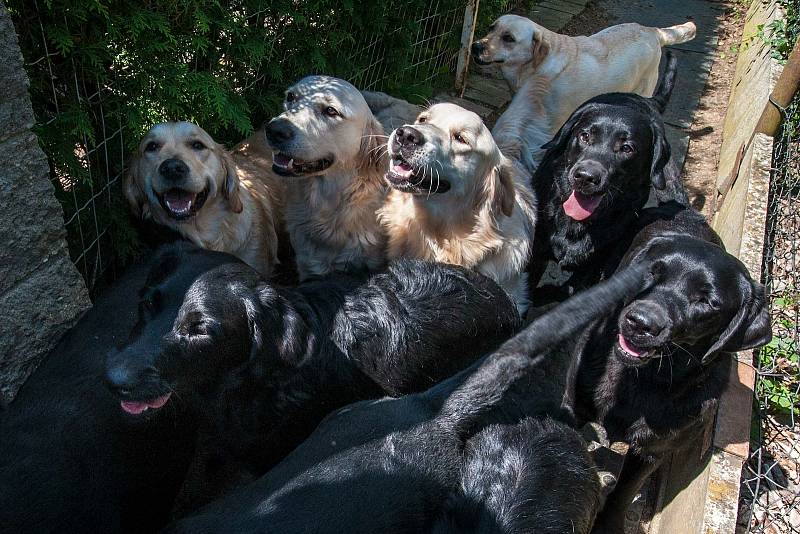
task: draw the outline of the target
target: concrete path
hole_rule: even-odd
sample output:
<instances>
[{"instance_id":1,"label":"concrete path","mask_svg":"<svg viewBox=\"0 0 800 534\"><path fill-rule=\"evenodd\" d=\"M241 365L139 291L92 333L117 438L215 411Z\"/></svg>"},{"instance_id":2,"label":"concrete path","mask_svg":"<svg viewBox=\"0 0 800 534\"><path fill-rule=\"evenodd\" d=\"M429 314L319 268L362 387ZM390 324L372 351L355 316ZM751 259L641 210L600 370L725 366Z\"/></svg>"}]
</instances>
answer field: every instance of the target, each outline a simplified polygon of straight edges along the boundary
<instances>
[{"instance_id":1,"label":"concrete path","mask_svg":"<svg viewBox=\"0 0 800 534\"><path fill-rule=\"evenodd\" d=\"M666 27L690 20L695 22L698 29L696 38L690 42L670 48L678 55L678 71L676 86L665 114L669 137L675 157L682 168L686 155L692 122L709 75L717 43L716 29L724 12L723 7L711 0L597 0L595 4L614 18L610 24L634 22L650 26ZM435 99L451 101L478 113L490 127L510 100L511 96L506 84L495 67L481 67L471 63L467 86L463 99L447 93L439 96ZM553 31L559 31L585 8L589 0L546 0L536 4L529 15L531 19ZM591 27L586 33L592 33L597 30Z\"/></svg>"}]
</instances>

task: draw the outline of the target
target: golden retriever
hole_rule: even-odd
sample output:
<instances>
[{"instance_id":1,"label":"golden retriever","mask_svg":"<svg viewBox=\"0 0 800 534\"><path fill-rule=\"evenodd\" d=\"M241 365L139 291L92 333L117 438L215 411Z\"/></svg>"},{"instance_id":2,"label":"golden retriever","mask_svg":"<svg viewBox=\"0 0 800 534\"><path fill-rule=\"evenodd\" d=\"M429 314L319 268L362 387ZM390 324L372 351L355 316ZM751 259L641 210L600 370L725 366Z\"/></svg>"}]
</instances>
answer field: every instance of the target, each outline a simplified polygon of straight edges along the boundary
<instances>
[{"instance_id":1,"label":"golden retriever","mask_svg":"<svg viewBox=\"0 0 800 534\"><path fill-rule=\"evenodd\" d=\"M277 262L278 238L282 215L283 184L271 171L270 151L263 140L263 132L257 132L228 152L200 127L188 122L165 122L152 127L143 138L131 162L123 184L123 191L135 215L152 220L177 232L185 238L206 249L232 253L265 276L269 276Z\"/></svg>"},{"instance_id":2,"label":"golden retriever","mask_svg":"<svg viewBox=\"0 0 800 534\"><path fill-rule=\"evenodd\" d=\"M379 211L379 219L388 232L388 258L410 257L455 264L474 269L498 282L514 300L520 312L524 313L528 305L527 267L535 225L535 202L530 186L530 175L516 162L503 155L479 116L454 104L440 103L422 112L413 125L406 125L393 131L387 144L390 161L386 179L392 188L385 205Z\"/></svg>"},{"instance_id":3,"label":"golden retriever","mask_svg":"<svg viewBox=\"0 0 800 534\"><path fill-rule=\"evenodd\" d=\"M657 84L663 46L678 44L694 39L697 27L691 22L666 28L645 27L634 23L615 25L590 36L571 37L550 31L527 18L515 15L503 15L492 24L487 35L472 45L472 58L479 64L497 64L515 96L492 130L494 136L509 140L518 138L529 152L521 157L529 171L537 165L543 153L541 146L548 142L574 110L589 98L611 92L631 92L647 97L651 96Z\"/></svg>"},{"instance_id":4,"label":"golden retriever","mask_svg":"<svg viewBox=\"0 0 800 534\"><path fill-rule=\"evenodd\" d=\"M308 76L290 87L285 96L285 111L265 126L266 138L273 151L273 170L285 178L287 190L286 211L286 225L296 256L298 273L301 280L338 271L376 270L385 264L385 235L377 221L376 210L383 204L387 190L383 177L384 159L381 154L384 141L383 129L371 112L361 93L347 81L327 76Z\"/></svg>"}]
</instances>

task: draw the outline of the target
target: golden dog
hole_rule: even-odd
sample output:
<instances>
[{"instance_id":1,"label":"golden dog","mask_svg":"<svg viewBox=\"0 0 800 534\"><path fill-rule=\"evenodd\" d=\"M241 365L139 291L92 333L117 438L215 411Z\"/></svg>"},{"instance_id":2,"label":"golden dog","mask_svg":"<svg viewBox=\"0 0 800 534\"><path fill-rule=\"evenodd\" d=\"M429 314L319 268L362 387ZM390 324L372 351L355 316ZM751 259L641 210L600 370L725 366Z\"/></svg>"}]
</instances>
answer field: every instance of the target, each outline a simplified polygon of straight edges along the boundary
<instances>
[{"instance_id":1,"label":"golden dog","mask_svg":"<svg viewBox=\"0 0 800 534\"><path fill-rule=\"evenodd\" d=\"M389 234L388 258L411 257L455 264L474 269L498 282L514 300L522 314L528 307L527 267L535 226L535 202L530 186L530 175L516 162L504 156L495 143L489 131L477 115L454 104L436 104L420 114L414 125L406 125L393 131L387 144L390 159L387 180L392 188L385 206L379 210L379 218Z\"/></svg>"},{"instance_id":2,"label":"golden dog","mask_svg":"<svg viewBox=\"0 0 800 534\"><path fill-rule=\"evenodd\" d=\"M273 151L273 169L285 178L287 186L286 217L287 228L296 257L300 279L327 274L334 271L373 270L380 268L385 262L385 235L376 219L376 211L383 203L387 190L383 177L384 161L380 153L385 138L381 125L374 117L360 92L346 81L326 76L308 76L295 84L286 91L285 111L265 125L265 135Z\"/></svg>"},{"instance_id":3,"label":"golden dog","mask_svg":"<svg viewBox=\"0 0 800 534\"><path fill-rule=\"evenodd\" d=\"M123 184L124 193L134 213L143 218L152 218L156 223L173 229L185 238L206 249L230 253L240 258L265 276L269 276L277 262L278 236L282 214L282 184L272 172L270 153L263 140L263 132L258 132L228 152L200 127L189 122L169 122L155 125L144 136L130 165Z\"/></svg>"}]
</instances>

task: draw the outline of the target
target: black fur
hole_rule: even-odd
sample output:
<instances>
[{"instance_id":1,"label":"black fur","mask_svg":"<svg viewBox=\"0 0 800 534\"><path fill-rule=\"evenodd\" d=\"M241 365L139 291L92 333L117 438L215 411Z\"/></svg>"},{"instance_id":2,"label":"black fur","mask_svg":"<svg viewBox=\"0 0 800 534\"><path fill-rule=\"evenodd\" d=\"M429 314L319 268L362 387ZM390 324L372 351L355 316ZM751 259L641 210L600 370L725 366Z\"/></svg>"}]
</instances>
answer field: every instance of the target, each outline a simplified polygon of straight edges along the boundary
<instances>
[{"instance_id":1,"label":"black fur","mask_svg":"<svg viewBox=\"0 0 800 534\"><path fill-rule=\"evenodd\" d=\"M649 474L654 471L663 457L686 443L702 428L704 417L712 415L726 382L732 360L729 353L761 345L769 341L771 333L763 286L753 281L744 265L724 251L719 240L700 214L680 206L671 205L645 210L642 215L643 226L619 268L640 263L649 264L651 287L587 330L578 342L577 411L583 420L596 420L605 426L612 441L627 441L631 447L617 486L609 498L597 528L598 532L621 532L627 507ZM639 356L622 349L619 339L620 334Z\"/></svg>"},{"instance_id":2,"label":"black fur","mask_svg":"<svg viewBox=\"0 0 800 534\"><path fill-rule=\"evenodd\" d=\"M356 400L419 391L465 367L509 337L520 326L516 309L504 291L488 278L460 267L416 261L400 261L366 280L348 275L338 275L291 289L271 286L245 265L227 266L206 274L190 287L171 332L162 339L145 341L148 351L140 350L136 340L108 358L109 381L123 399L140 400L157 397L169 391L180 397L199 396L196 411L204 413L204 428L199 451L177 509L179 515L268 470L306 437L330 411ZM118 388L120 373L131 375L132 387Z\"/></svg>"},{"instance_id":3,"label":"black fur","mask_svg":"<svg viewBox=\"0 0 800 534\"><path fill-rule=\"evenodd\" d=\"M573 273L570 285L579 288L588 286L614 271L625 249L617 246L620 237L628 231L647 202L652 187L659 193L677 178L675 170L669 165L671 152L660 111L668 98L674 83L675 61L671 60L655 98L644 98L634 94L620 93L605 94L591 99L578 108L546 146L547 150L532 180L538 200L538 218L530 271L530 283L534 292L550 260L555 261L563 271ZM599 204L586 219L577 220L567 215L563 206L572 193L600 200Z\"/></svg>"},{"instance_id":4,"label":"black fur","mask_svg":"<svg viewBox=\"0 0 800 534\"><path fill-rule=\"evenodd\" d=\"M0 416L0 531L11 533L150 532L167 523L172 502L179 489L192 456L196 429L196 420L181 413L178 402L152 417L135 419L127 416L102 382L104 356L110 347L124 342L136 320L140 288L156 284L167 297L158 318L162 334L169 331L185 292L194 279L204 271L237 259L223 254L203 251L185 243L164 248L151 262L133 268L105 293L58 344L24 385L16 398Z\"/></svg>"},{"instance_id":5,"label":"black fur","mask_svg":"<svg viewBox=\"0 0 800 534\"><path fill-rule=\"evenodd\" d=\"M488 357L483 358L468 369L422 393L349 405L327 417L307 440L257 482L236 490L169 528L168 532L206 533L247 532L391 533L428 531L441 512L445 502L460 485L465 441L475 434L484 416L503 400L508 389L522 378L533 374L539 378L534 384L545 384L552 359L547 350L575 334L589 322L607 313L617 301L640 290L642 269L621 274L573 298L543 316ZM560 404L561 394L553 397L534 389L528 393L540 403L540 410L529 415L543 417L550 406ZM527 508L533 522L547 522L553 511L542 511L534 502ZM553 502L574 488L563 486L535 488L534 492L553 492ZM594 511L580 511L578 524ZM568 503L560 509L564 515L574 510ZM529 459L532 467L547 459ZM569 448L576 444L572 435L565 444ZM585 488L591 493L592 481L588 479Z\"/></svg>"}]
</instances>

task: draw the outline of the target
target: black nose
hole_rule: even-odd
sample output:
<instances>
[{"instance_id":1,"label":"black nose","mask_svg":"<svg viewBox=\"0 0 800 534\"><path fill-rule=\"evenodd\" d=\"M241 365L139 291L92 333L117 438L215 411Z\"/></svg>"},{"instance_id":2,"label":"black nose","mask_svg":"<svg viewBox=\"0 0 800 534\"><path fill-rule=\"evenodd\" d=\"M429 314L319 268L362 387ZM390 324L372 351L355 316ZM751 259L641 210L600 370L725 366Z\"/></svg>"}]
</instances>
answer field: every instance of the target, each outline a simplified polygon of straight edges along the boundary
<instances>
[{"instance_id":1,"label":"black nose","mask_svg":"<svg viewBox=\"0 0 800 534\"><path fill-rule=\"evenodd\" d=\"M181 159L171 158L162 162L159 167L159 174L165 178L176 181L185 179L190 174L190 169Z\"/></svg>"},{"instance_id":2,"label":"black nose","mask_svg":"<svg viewBox=\"0 0 800 534\"><path fill-rule=\"evenodd\" d=\"M602 178L601 174L596 169L584 168L579 168L574 171L574 176L576 185L590 186L597 187L601 184Z\"/></svg>"},{"instance_id":3,"label":"black nose","mask_svg":"<svg viewBox=\"0 0 800 534\"><path fill-rule=\"evenodd\" d=\"M412 145L416 146L420 145L424 142L424 138L421 132L410 126L403 126L405 127L398 128L395 133L395 138L401 145L406 146Z\"/></svg>"},{"instance_id":4,"label":"black nose","mask_svg":"<svg viewBox=\"0 0 800 534\"><path fill-rule=\"evenodd\" d=\"M294 131L290 122L284 119L278 118L274 118L265 126L265 133L268 141L272 144L279 144L290 140L294 138Z\"/></svg>"},{"instance_id":5,"label":"black nose","mask_svg":"<svg viewBox=\"0 0 800 534\"><path fill-rule=\"evenodd\" d=\"M484 50L484 45L477 41L472 43L471 48L471 53L475 56L479 56Z\"/></svg>"},{"instance_id":6,"label":"black nose","mask_svg":"<svg viewBox=\"0 0 800 534\"><path fill-rule=\"evenodd\" d=\"M107 356L105 372L105 381L107 386L111 391L120 396L128 396L144 383L147 371L141 366L134 365L128 358L125 352L115 352Z\"/></svg>"},{"instance_id":7,"label":"black nose","mask_svg":"<svg viewBox=\"0 0 800 534\"><path fill-rule=\"evenodd\" d=\"M656 315L645 310L633 308L627 312L625 318L627 325L633 333L656 337L664 330L665 326Z\"/></svg>"}]
</instances>

